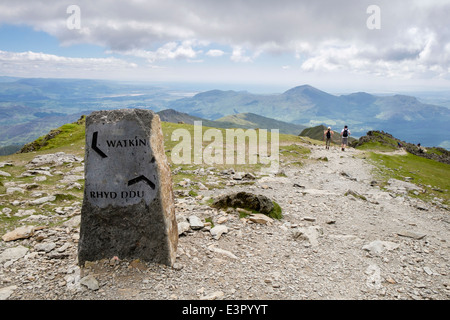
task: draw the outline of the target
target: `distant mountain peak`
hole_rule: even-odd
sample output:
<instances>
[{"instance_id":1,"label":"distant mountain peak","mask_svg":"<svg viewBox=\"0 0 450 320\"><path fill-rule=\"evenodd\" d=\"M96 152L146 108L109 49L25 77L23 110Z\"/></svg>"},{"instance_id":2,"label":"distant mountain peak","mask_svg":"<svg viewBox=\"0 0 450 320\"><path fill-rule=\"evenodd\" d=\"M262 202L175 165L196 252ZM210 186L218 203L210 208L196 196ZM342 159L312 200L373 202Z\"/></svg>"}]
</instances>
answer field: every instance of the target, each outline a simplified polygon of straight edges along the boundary
<instances>
[{"instance_id":1,"label":"distant mountain peak","mask_svg":"<svg viewBox=\"0 0 450 320\"><path fill-rule=\"evenodd\" d=\"M314 87L306 84L307 85L303 85L292 88L284 92L283 95L296 95L300 94L309 95L331 95Z\"/></svg>"}]
</instances>

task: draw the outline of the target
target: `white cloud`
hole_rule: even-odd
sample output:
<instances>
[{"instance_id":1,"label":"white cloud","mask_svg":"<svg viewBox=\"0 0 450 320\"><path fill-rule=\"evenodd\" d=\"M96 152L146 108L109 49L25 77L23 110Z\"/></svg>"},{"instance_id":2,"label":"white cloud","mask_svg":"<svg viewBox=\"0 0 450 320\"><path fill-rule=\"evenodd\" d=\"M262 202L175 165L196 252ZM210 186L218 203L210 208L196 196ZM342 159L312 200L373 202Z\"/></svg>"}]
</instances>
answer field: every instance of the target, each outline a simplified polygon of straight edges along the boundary
<instances>
[{"instance_id":1,"label":"white cloud","mask_svg":"<svg viewBox=\"0 0 450 320\"><path fill-rule=\"evenodd\" d=\"M232 54L230 59L235 62L242 62L244 63L251 62L253 61L251 57L245 55L245 49L241 47L234 47L233 50Z\"/></svg>"},{"instance_id":2,"label":"white cloud","mask_svg":"<svg viewBox=\"0 0 450 320\"><path fill-rule=\"evenodd\" d=\"M64 57L45 53L28 51L26 52L14 52L0 51L0 68L5 75L24 76L33 76L37 73L45 74L48 76L60 76L63 69L66 76L80 76L88 74L93 75L100 75L105 74L112 69L123 71L129 71L134 70L137 66L136 64L112 57L106 58L76 58Z\"/></svg>"},{"instance_id":3,"label":"white cloud","mask_svg":"<svg viewBox=\"0 0 450 320\"><path fill-rule=\"evenodd\" d=\"M122 52L118 51L117 53L120 53L124 55L132 56L145 59L152 63L159 61L169 60L180 59L192 60L196 58L198 54L202 53L202 50L194 50L193 47L195 42L189 41L184 41L180 44L176 42L170 42L165 44L156 50L152 51L140 49L134 49Z\"/></svg>"},{"instance_id":4,"label":"white cloud","mask_svg":"<svg viewBox=\"0 0 450 320\"><path fill-rule=\"evenodd\" d=\"M224 55L225 53L224 51L217 49L210 49L210 51L209 49L207 53L206 51L206 55L212 57L219 57Z\"/></svg>"},{"instance_id":5,"label":"white cloud","mask_svg":"<svg viewBox=\"0 0 450 320\"><path fill-rule=\"evenodd\" d=\"M448 15L450 4L448 0L409 1L399 0L360 0L324 0L312 1L282 0L278 1L246 0L213 1L207 0L172 0L168 1L148 0L113 1L99 0L94 2L87 0L78 0L77 4L81 10L81 30L69 30L66 26L68 4L60 1L37 0L31 1L2 0L0 4L0 21L4 24L28 25L57 37L63 46L81 43L94 44L105 47L107 52L145 59L151 63L183 59L189 62L198 62L207 57L220 57L226 55L229 48L231 62L256 63L266 57L265 53L276 55L286 54L297 58L302 71L345 72L403 78L448 78L450 73L450 29L448 25ZM366 25L367 15L366 8L374 3L381 8L381 30L369 30ZM285 66L290 61L279 64ZM226 51L213 49L218 47Z\"/></svg>"}]
</instances>

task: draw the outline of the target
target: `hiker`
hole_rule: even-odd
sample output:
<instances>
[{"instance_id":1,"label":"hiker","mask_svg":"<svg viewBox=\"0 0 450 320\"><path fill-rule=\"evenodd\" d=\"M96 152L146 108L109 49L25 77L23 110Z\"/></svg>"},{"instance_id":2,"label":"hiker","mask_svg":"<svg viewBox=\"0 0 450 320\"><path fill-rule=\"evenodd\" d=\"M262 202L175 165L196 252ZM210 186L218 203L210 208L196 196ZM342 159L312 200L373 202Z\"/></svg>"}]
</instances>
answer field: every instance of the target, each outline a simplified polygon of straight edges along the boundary
<instances>
[{"instance_id":1,"label":"hiker","mask_svg":"<svg viewBox=\"0 0 450 320\"><path fill-rule=\"evenodd\" d=\"M329 149L331 143L331 139L334 134L334 131L331 130L331 127L328 127L327 130L324 131L324 139L326 142L326 149Z\"/></svg>"},{"instance_id":2,"label":"hiker","mask_svg":"<svg viewBox=\"0 0 450 320\"><path fill-rule=\"evenodd\" d=\"M345 147L347 146L348 142L348 137L350 136L351 132L349 130L347 125L346 124L344 128L341 132L342 140L342 146L341 144L342 151L345 151Z\"/></svg>"},{"instance_id":3,"label":"hiker","mask_svg":"<svg viewBox=\"0 0 450 320\"><path fill-rule=\"evenodd\" d=\"M420 143L417 144L418 150L419 153L423 153L423 150Z\"/></svg>"}]
</instances>

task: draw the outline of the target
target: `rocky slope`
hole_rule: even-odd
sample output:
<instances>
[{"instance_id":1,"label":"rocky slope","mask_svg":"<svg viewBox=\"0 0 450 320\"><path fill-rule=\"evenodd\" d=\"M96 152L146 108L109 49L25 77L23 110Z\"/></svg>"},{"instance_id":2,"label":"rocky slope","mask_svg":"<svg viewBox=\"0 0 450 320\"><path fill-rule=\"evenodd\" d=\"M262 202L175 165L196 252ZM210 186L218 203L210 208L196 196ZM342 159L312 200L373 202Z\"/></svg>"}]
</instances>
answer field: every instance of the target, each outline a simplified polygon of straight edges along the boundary
<instances>
[{"instance_id":1,"label":"rocky slope","mask_svg":"<svg viewBox=\"0 0 450 320\"><path fill-rule=\"evenodd\" d=\"M188 179L182 180L182 189L176 191L176 210L180 234L176 264L172 267L145 263L139 260L125 261L115 257L110 260L88 263L81 269L77 264L77 247L81 204L79 196L61 198L58 194L76 194L83 171L83 160L61 153L30 161L25 171L16 175L30 175L30 183L9 182L3 184L7 194L0 197L0 205L5 206L0 215L19 218L28 226L18 230L6 230L0 243L0 298L12 300L38 299L85 300L121 299L174 300L251 299L255 300L382 299L450 299L449 216L446 208L433 206L408 196L408 190L421 190L412 183L392 179L386 190L379 188L371 172L372 166L361 156L362 152L351 148L342 153L337 147L327 151L322 147L311 145L310 159L325 158L329 161L313 161L302 167L283 163L282 174L244 178L214 168L200 169L195 176L207 175L209 182L228 181L224 189L212 189L201 185L197 193L187 197L190 184L197 183ZM239 217L237 210L213 209L207 199L236 191L245 191L264 195L276 201L283 209L283 218L279 220L260 220ZM2 171L8 174L16 163L3 163ZM46 179L58 177L54 185L44 185Z\"/></svg>"}]
</instances>

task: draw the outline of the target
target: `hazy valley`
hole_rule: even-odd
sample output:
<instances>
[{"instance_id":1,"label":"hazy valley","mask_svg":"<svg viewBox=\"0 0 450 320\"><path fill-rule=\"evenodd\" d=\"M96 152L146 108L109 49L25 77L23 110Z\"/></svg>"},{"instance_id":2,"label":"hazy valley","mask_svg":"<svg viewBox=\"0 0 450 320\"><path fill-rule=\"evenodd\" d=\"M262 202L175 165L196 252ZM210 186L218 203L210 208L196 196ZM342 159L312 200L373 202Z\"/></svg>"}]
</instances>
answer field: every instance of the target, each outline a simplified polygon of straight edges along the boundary
<instances>
[{"instance_id":1,"label":"hazy valley","mask_svg":"<svg viewBox=\"0 0 450 320\"><path fill-rule=\"evenodd\" d=\"M139 108L150 109L156 112L164 111L165 121L191 123L202 120L203 125L224 128L229 127L279 129L281 133L300 134L303 129L322 124L339 132L344 125L349 126L354 137L363 136L368 130L384 130L405 141L430 146L450 147L447 125L450 121L450 108L424 103L412 96L399 95L381 96L362 92L336 96L307 85L295 87L280 94L255 94L245 91L231 91L213 90L197 93L185 88L180 89L139 83L123 83L108 81L64 79L27 79L4 77L0 78L0 147L15 145L19 147L45 134L52 129L67 123L73 122L92 111L122 108ZM430 95L434 101L440 101L445 105L446 101Z\"/></svg>"}]
</instances>

